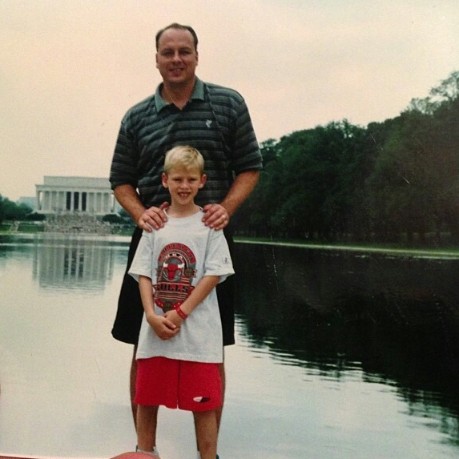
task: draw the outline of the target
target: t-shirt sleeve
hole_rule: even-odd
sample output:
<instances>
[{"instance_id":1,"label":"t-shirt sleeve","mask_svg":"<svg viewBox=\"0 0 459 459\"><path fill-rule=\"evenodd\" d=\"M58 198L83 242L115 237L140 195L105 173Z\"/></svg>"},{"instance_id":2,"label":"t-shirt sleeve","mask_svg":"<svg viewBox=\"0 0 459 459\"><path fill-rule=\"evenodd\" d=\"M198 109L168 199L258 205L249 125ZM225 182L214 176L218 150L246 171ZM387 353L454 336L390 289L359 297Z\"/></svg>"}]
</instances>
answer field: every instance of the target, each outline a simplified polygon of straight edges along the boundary
<instances>
[{"instance_id":1,"label":"t-shirt sleeve","mask_svg":"<svg viewBox=\"0 0 459 459\"><path fill-rule=\"evenodd\" d=\"M208 276L212 275L221 277L220 278L219 282L223 282L228 276L234 274L234 271L228 245L224 235L223 231L210 230L206 251L206 256L203 275Z\"/></svg>"},{"instance_id":2,"label":"t-shirt sleeve","mask_svg":"<svg viewBox=\"0 0 459 459\"><path fill-rule=\"evenodd\" d=\"M138 281L140 276L145 276L153 279L154 272L152 254L153 256L153 249L154 233L148 233L144 231L136 251L135 255L128 273L130 275L136 280Z\"/></svg>"}]
</instances>

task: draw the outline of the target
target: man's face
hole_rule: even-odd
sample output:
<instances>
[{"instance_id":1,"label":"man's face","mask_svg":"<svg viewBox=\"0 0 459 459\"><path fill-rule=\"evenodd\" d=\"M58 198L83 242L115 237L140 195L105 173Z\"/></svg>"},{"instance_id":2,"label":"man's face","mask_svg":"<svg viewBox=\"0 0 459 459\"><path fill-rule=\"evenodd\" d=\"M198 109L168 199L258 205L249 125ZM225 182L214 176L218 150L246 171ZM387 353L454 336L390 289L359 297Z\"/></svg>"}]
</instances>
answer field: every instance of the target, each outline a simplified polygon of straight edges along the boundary
<instances>
[{"instance_id":1,"label":"man's face","mask_svg":"<svg viewBox=\"0 0 459 459\"><path fill-rule=\"evenodd\" d=\"M195 48L193 38L190 32L186 30L176 29L168 29L162 33L159 40L158 49L156 56L156 65L162 77L164 82L174 85L181 85L194 82L195 74L195 70L198 63L198 54Z\"/></svg>"}]
</instances>

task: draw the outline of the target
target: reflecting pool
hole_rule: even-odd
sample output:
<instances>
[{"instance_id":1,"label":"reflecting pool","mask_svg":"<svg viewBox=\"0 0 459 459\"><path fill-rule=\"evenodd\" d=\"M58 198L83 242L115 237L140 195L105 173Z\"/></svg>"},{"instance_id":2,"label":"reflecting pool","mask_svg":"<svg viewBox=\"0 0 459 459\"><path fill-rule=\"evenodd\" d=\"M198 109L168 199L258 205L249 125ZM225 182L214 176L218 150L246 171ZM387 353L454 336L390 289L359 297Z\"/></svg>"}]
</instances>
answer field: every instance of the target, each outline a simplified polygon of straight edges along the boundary
<instances>
[{"instance_id":1,"label":"reflecting pool","mask_svg":"<svg viewBox=\"0 0 459 459\"><path fill-rule=\"evenodd\" d=\"M226 349L228 387L219 448L220 457L253 459L452 458L459 455L459 369L459 295L456 287L459 274L459 260L284 247L238 243L238 284L237 344ZM135 444L128 397L128 373L132 348L111 338L110 332L127 253L128 238L59 235L5 236L0 237L0 454L104 458L132 449ZM160 413L159 446L165 459L195 459L192 419L188 413L163 409Z\"/></svg>"}]
</instances>

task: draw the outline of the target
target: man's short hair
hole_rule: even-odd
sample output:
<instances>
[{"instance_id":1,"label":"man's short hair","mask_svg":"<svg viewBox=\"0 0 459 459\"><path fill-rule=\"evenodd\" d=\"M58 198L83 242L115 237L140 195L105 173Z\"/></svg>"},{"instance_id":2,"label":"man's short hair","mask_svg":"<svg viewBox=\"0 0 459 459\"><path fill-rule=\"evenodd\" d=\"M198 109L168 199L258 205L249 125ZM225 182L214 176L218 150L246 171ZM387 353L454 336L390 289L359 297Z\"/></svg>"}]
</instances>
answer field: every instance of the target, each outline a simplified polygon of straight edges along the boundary
<instances>
[{"instance_id":1,"label":"man's short hair","mask_svg":"<svg viewBox=\"0 0 459 459\"><path fill-rule=\"evenodd\" d=\"M198 43L198 39L197 35L195 31L191 26L179 24L180 23L173 23L169 25L158 31L155 38L156 45L156 49L158 52L159 47L159 43L161 36L166 30L171 29L185 30L190 32L193 38L194 46L196 51L197 51Z\"/></svg>"}]
</instances>

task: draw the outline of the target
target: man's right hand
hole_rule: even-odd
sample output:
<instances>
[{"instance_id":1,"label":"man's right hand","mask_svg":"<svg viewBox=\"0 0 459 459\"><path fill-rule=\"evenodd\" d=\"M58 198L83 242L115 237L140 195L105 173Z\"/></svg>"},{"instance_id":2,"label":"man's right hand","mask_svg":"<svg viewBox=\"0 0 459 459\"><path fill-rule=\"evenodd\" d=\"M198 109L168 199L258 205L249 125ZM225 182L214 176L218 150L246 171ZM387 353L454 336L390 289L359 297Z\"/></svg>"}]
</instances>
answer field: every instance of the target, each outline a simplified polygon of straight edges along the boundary
<instances>
[{"instance_id":1,"label":"man's right hand","mask_svg":"<svg viewBox=\"0 0 459 459\"><path fill-rule=\"evenodd\" d=\"M151 207L145 210L138 220L137 225L142 229L148 232L152 232L153 230L157 230L163 227L167 221L167 216L164 211L169 205L169 203L165 202L159 207Z\"/></svg>"}]
</instances>

